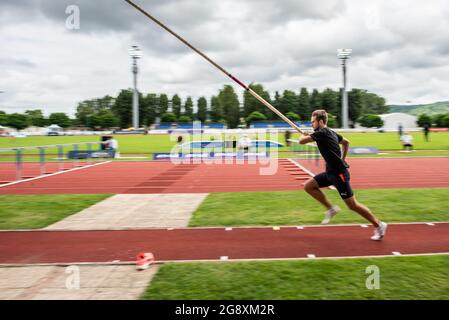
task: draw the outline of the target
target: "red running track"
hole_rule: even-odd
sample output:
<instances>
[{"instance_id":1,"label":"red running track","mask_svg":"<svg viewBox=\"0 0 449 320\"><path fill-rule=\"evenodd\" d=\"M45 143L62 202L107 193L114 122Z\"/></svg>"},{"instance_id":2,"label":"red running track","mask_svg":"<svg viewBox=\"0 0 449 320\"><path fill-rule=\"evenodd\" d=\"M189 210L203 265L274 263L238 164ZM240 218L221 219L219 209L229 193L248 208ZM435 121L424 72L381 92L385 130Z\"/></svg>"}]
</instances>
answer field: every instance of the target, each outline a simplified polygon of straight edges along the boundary
<instances>
[{"instance_id":1,"label":"red running track","mask_svg":"<svg viewBox=\"0 0 449 320\"><path fill-rule=\"evenodd\" d=\"M383 158L372 158L368 159L358 158L353 158L349 159L351 179L351 185L355 188L418 188L441 187L449 187L449 157L443 157L441 158L391 158L387 159ZM313 173L318 173L324 170L324 161L320 160L318 166L315 161L301 160L295 160Z\"/></svg>"},{"instance_id":2,"label":"red running track","mask_svg":"<svg viewBox=\"0 0 449 320\"><path fill-rule=\"evenodd\" d=\"M274 160L267 164L182 164L178 165L168 162L159 161L137 162L113 162L47 177L0 188L0 194L65 194L132 193L198 193L221 192L297 190L303 188L302 184L309 178L307 174L291 163L285 158L278 161ZM350 159L351 183L354 188L412 188L449 187L449 158L398 158L396 159ZM314 161L296 160L302 165L313 172L318 172L322 170L322 163L316 167ZM267 170L270 165L277 169L272 175L261 175L261 170Z\"/></svg>"},{"instance_id":3,"label":"red running track","mask_svg":"<svg viewBox=\"0 0 449 320\"><path fill-rule=\"evenodd\" d=\"M240 191L260 191L293 190L302 188L302 183L310 177L296 166L291 164L289 160L280 160L265 164L261 163L223 164L181 164L177 165L170 162L162 161L134 162L112 162L35 180L8 186L0 187L0 194L55 194L62 193L69 194L74 193L81 194L112 193L117 194L124 193L198 193ZM268 170L271 165L276 167L273 174L261 175L261 170Z\"/></svg>"},{"instance_id":4,"label":"red running track","mask_svg":"<svg viewBox=\"0 0 449 320\"><path fill-rule=\"evenodd\" d=\"M357 225L347 226L305 227L301 230L294 227L282 227L278 232L271 228L236 228L226 232L224 228L198 229L168 229L105 231L6 231L0 232L0 264L72 263L95 262L133 261L138 252L153 252L157 261L196 260L217 260L226 255L230 259L259 259L304 258L314 254L317 258L324 257L383 256L398 252L402 254L449 253L449 223L436 223L432 226L425 224L390 224L385 240L379 242L370 240L373 228L363 228Z\"/></svg>"},{"instance_id":5,"label":"red running track","mask_svg":"<svg viewBox=\"0 0 449 320\"><path fill-rule=\"evenodd\" d=\"M76 168L81 166L86 165L86 163L80 162L69 162L64 162L62 165L56 162L47 162L42 169L40 164L35 162L22 162L22 179L32 178L41 175L41 170L43 170L44 174L49 174L54 173L60 171ZM4 162L0 164L0 184L3 184L13 182L17 180L16 164L11 162Z\"/></svg>"}]
</instances>

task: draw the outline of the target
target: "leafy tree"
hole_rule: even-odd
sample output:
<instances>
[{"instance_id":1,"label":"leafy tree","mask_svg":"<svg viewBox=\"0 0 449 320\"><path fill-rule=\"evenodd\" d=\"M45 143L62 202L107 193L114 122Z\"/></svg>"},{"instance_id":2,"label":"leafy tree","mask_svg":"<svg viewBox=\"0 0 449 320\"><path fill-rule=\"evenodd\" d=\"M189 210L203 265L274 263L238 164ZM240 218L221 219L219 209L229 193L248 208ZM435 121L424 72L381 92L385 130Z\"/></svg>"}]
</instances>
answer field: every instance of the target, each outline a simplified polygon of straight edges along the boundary
<instances>
[{"instance_id":1,"label":"leafy tree","mask_svg":"<svg viewBox=\"0 0 449 320\"><path fill-rule=\"evenodd\" d=\"M157 107L158 102L157 95L152 93L150 93L143 97L142 97L141 101L140 114L140 122L144 125L148 126L154 123L157 115Z\"/></svg>"},{"instance_id":2,"label":"leafy tree","mask_svg":"<svg viewBox=\"0 0 449 320\"><path fill-rule=\"evenodd\" d=\"M180 97L176 94L172 97L172 112L177 116L175 117L179 118L181 114L181 106L182 102Z\"/></svg>"},{"instance_id":3,"label":"leafy tree","mask_svg":"<svg viewBox=\"0 0 449 320\"><path fill-rule=\"evenodd\" d=\"M320 95L321 99L322 109L326 110L329 113L331 113L336 116L336 119L338 124L340 123L341 111L340 105L339 92L333 91L332 89L328 88L327 87Z\"/></svg>"},{"instance_id":4,"label":"leafy tree","mask_svg":"<svg viewBox=\"0 0 449 320\"><path fill-rule=\"evenodd\" d=\"M297 122L295 121L300 121L301 119L299 115L291 111L286 114L286 117L292 121Z\"/></svg>"},{"instance_id":5,"label":"leafy tree","mask_svg":"<svg viewBox=\"0 0 449 320\"><path fill-rule=\"evenodd\" d=\"M222 106L225 120L229 128L235 128L239 125L240 121L240 105L237 94L234 92L234 88L230 85L225 85L223 89L221 89L218 95L219 104Z\"/></svg>"},{"instance_id":6,"label":"leafy tree","mask_svg":"<svg viewBox=\"0 0 449 320\"><path fill-rule=\"evenodd\" d=\"M103 128L107 129L115 127L117 127L119 123L119 121L112 111L108 110L104 110L104 111L99 112L97 116L99 117L100 127Z\"/></svg>"},{"instance_id":7,"label":"leafy tree","mask_svg":"<svg viewBox=\"0 0 449 320\"><path fill-rule=\"evenodd\" d=\"M203 124L207 119L207 101L205 97L200 97L197 102L197 112L196 119L200 120Z\"/></svg>"},{"instance_id":8,"label":"leafy tree","mask_svg":"<svg viewBox=\"0 0 449 320\"><path fill-rule=\"evenodd\" d=\"M28 117L30 125L38 127L43 127L47 125L48 123L43 114L42 110L38 109L34 110L29 110L25 111L25 115Z\"/></svg>"},{"instance_id":9,"label":"leafy tree","mask_svg":"<svg viewBox=\"0 0 449 320\"><path fill-rule=\"evenodd\" d=\"M78 103L77 110L75 116L79 124L82 125L90 127L89 123L87 122L91 121L88 119L91 118L94 114L95 116L95 109L92 101L87 100L82 102Z\"/></svg>"},{"instance_id":10,"label":"leafy tree","mask_svg":"<svg viewBox=\"0 0 449 320\"><path fill-rule=\"evenodd\" d=\"M336 117L330 113L328 113L328 119L327 126L331 128L337 128L338 123L337 122Z\"/></svg>"},{"instance_id":11,"label":"leafy tree","mask_svg":"<svg viewBox=\"0 0 449 320\"><path fill-rule=\"evenodd\" d=\"M92 129L97 129L102 128L102 122L100 116L97 114L95 113L91 115L86 119L85 127L86 126Z\"/></svg>"},{"instance_id":12,"label":"leafy tree","mask_svg":"<svg viewBox=\"0 0 449 320\"><path fill-rule=\"evenodd\" d=\"M322 109L320 93L319 92L317 89L313 89L313 91L310 97L310 111L312 112L315 110ZM308 118L310 115L307 117Z\"/></svg>"},{"instance_id":13,"label":"leafy tree","mask_svg":"<svg viewBox=\"0 0 449 320\"><path fill-rule=\"evenodd\" d=\"M248 126L253 122L259 121L263 121L267 120L267 117L263 114L257 111L253 111L248 117L247 116L245 120Z\"/></svg>"},{"instance_id":14,"label":"leafy tree","mask_svg":"<svg viewBox=\"0 0 449 320\"><path fill-rule=\"evenodd\" d=\"M300 93L298 97L298 102L296 110L296 112L300 117L304 119L310 117L311 112L310 101L310 97L308 92L306 88L301 88Z\"/></svg>"},{"instance_id":15,"label":"leafy tree","mask_svg":"<svg viewBox=\"0 0 449 320\"><path fill-rule=\"evenodd\" d=\"M361 90L363 98L363 109L362 113L381 114L387 113L389 109L389 108L385 103L385 99L373 93L371 93L366 90Z\"/></svg>"},{"instance_id":16,"label":"leafy tree","mask_svg":"<svg viewBox=\"0 0 449 320\"><path fill-rule=\"evenodd\" d=\"M50 114L49 118L49 122L52 124L56 124L63 128L66 128L70 126L72 122L67 114L59 112L55 113Z\"/></svg>"},{"instance_id":17,"label":"leafy tree","mask_svg":"<svg viewBox=\"0 0 449 320\"><path fill-rule=\"evenodd\" d=\"M177 121L177 118L175 114L171 112L168 112L161 115L161 122L172 123Z\"/></svg>"},{"instance_id":18,"label":"leafy tree","mask_svg":"<svg viewBox=\"0 0 449 320\"><path fill-rule=\"evenodd\" d=\"M7 125L8 120L8 116L4 111L0 111L0 125L5 126Z\"/></svg>"},{"instance_id":19,"label":"leafy tree","mask_svg":"<svg viewBox=\"0 0 449 320\"><path fill-rule=\"evenodd\" d=\"M123 128L127 128L131 126L132 122L132 109L133 91L129 89L127 90L121 90L114 103L112 107L113 113L118 117L119 121L119 126Z\"/></svg>"},{"instance_id":20,"label":"leafy tree","mask_svg":"<svg viewBox=\"0 0 449 320\"><path fill-rule=\"evenodd\" d=\"M191 123L192 121L192 119L188 116L184 116L186 115L179 117L178 122L179 123Z\"/></svg>"},{"instance_id":21,"label":"leafy tree","mask_svg":"<svg viewBox=\"0 0 449 320\"><path fill-rule=\"evenodd\" d=\"M429 128L432 124L432 119L429 115L425 114L421 114L418 118L417 123L419 127L423 127L425 124L429 125Z\"/></svg>"},{"instance_id":22,"label":"leafy tree","mask_svg":"<svg viewBox=\"0 0 449 320\"><path fill-rule=\"evenodd\" d=\"M20 130L27 128L29 125L29 121L27 116L23 114L15 113L8 115L7 120L7 126Z\"/></svg>"},{"instance_id":23,"label":"leafy tree","mask_svg":"<svg viewBox=\"0 0 449 320\"><path fill-rule=\"evenodd\" d=\"M448 114L444 116L442 124L443 124L443 127L449 128L449 114Z\"/></svg>"},{"instance_id":24,"label":"leafy tree","mask_svg":"<svg viewBox=\"0 0 449 320\"><path fill-rule=\"evenodd\" d=\"M369 128L375 127L379 128L383 126L383 121L378 115L372 114L367 114L363 116L359 119L359 121L360 125L364 127Z\"/></svg>"},{"instance_id":25,"label":"leafy tree","mask_svg":"<svg viewBox=\"0 0 449 320\"><path fill-rule=\"evenodd\" d=\"M285 114L290 111L292 111L292 112L296 109L297 99L295 92L289 90L285 90L283 93L282 97L280 99L279 109L278 109L281 113ZM277 120L277 114L276 116L275 120L276 118Z\"/></svg>"},{"instance_id":26,"label":"leafy tree","mask_svg":"<svg viewBox=\"0 0 449 320\"><path fill-rule=\"evenodd\" d=\"M274 101L273 99L272 104L277 110L281 110L281 98L282 98L278 91L276 91L274 97ZM272 120L276 119L278 117L274 112L270 112L268 115L267 119Z\"/></svg>"},{"instance_id":27,"label":"leafy tree","mask_svg":"<svg viewBox=\"0 0 449 320\"><path fill-rule=\"evenodd\" d=\"M355 123L362 113L364 108L363 103L363 91L359 89L352 89L348 94L348 116L350 120L354 123Z\"/></svg>"},{"instance_id":28,"label":"leafy tree","mask_svg":"<svg viewBox=\"0 0 449 320\"><path fill-rule=\"evenodd\" d=\"M438 114L433 116L433 123L435 123L435 126L440 128L445 127L447 126L445 122L445 116L446 118L449 114Z\"/></svg>"},{"instance_id":29,"label":"leafy tree","mask_svg":"<svg viewBox=\"0 0 449 320\"><path fill-rule=\"evenodd\" d=\"M271 116L272 111L268 109L265 105L258 100L247 91L245 91L243 97L244 100L243 105L243 116L245 117L249 116L252 112L257 111L263 114L267 117ZM263 86L260 84L253 83L249 85L250 90L251 89L260 96L267 101L270 102L270 97L268 92L264 90Z\"/></svg>"},{"instance_id":30,"label":"leafy tree","mask_svg":"<svg viewBox=\"0 0 449 320\"><path fill-rule=\"evenodd\" d=\"M213 122L219 122L223 120L224 120L224 113L223 108L219 99L215 96L214 95L211 99L211 112L210 114L212 123Z\"/></svg>"},{"instance_id":31,"label":"leafy tree","mask_svg":"<svg viewBox=\"0 0 449 320\"><path fill-rule=\"evenodd\" d=\"M184 115L190 118L191 120L193 117L193 102L191 97L188 97L184 106Z\"/></svg>"},{"instance_id":32,"label":"leafy tree","mask_svg":"<svg viewBox=\"0 0 449 320\"><path fill-rule=\"evenodd\" d=\"M168 96L165 94L161 94L159 97L158 101L159 103L157 110L157 115L160 116L165 113L167 112L168 108Z\"/></svg>"}]
</instances>

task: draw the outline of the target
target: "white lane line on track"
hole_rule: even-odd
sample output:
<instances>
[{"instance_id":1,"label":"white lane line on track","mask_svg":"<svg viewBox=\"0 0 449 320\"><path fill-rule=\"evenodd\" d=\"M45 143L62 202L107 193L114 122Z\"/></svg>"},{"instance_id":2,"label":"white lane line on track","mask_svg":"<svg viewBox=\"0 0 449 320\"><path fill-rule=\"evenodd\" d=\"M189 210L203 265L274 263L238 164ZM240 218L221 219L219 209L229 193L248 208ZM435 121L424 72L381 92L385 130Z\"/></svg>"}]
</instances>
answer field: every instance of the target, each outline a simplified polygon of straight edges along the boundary
<instances>
[{"instance_id":1,"label":"white lane line on track","mask_svg":"<svg viewBox=\"0 0 449 320\"><path fill-rule=\"evenodd\" d=\"M315 175L314 173L310 171L300 164L294 160L289 158L288 160L292 163L294 164L303 171L310 175L312 177L316 176ZM336 190L336 188L332 185L328 187L331 188L329 189Z\"/></svg>"},{"instance_id":2,"label":"white lane line on track","mask_svg":"<svg viewBox=\"0 0 449 320\"><path fill-rule=\"evenodd\" d=\"M283 229L295 228L296 229L326 228L345 227L356 227L360 228L360 224L330 224L328 225L307 225L303 226L289 225L282 226ZM169 230L166 228L162 228L135 227L131 228L110 228L106 229L102 228L96 229L88 229L84 231L113 231L128 230L132 231L139 230L147 230L151 231L158 230ZM50 232L76 232L80 230L56 230L28 229L0 229L0 233L5 232L43 232L41 231ZM428 222L397 222L395 223L390 223L389 226L412 226L421 225L426 226ZM223 227L177 227L176 230L214 230L223 229ZM271 227L256 225L252 226L251 225L247 226L241 226L233 227L233 229L241 230L250 229L272 229ZM436 226L449 224L449 221L440 221L438 222L431 222Z\"/></svg>"},{"instance_id":3,"label":"white lane line on track","mask_svg":"<svg viewBox=\"0 0 449 320\"><path fill-rule=\"evenodd\" d=\"M106 162L102 162L94 164L81 167L78 167L67 170L56 172L51 174L43 175L31 178L21 180L12 182L5 184L0 185L0 188L25 182L36 180L53 176L69 172L71 172L96 166L109 163L113 161L104 161Z\"/></svg>"},{"instance_id":4,"label":"white lane line on track","mask_svg":"<svg viewBox=\"0 0 449 320\"><path fill-rule=\"evenodd\" d=\"M0 268L21 267L46 266L59 266L82 265L135 265L135 261L121 261L116 263L106 262L77 262L72 262L39 263L24 264L22 263L0 263ZM292 257L288 258L259 258L237 259L227 260L230 262L271 261L297 261L308 260L311 258L305 257ZM354 259L367 258L371 259L384 258L392 258L400 256L388 255L345 256L324 257L317 257L314 259L325 260L341 260ZM199 259L195 260L156 260L154 264L175 263L207 262L216 262L221 261L218 259ZM431 256L445 256L449 255L449 252L435 252L433 253L407 254L401 254L400 257L408 257Z\"/></svg>"}]
</instances>

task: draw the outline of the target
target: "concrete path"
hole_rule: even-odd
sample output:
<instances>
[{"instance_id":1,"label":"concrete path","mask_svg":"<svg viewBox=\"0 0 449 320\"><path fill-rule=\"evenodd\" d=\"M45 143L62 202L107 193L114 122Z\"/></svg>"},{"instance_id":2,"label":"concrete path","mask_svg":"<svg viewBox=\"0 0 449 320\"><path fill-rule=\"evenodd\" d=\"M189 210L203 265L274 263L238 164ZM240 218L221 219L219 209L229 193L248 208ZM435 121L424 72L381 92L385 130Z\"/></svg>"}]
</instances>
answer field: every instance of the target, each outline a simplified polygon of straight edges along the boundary
<instances>
[{"instance_id":1,"label":"concrete path","mask_svg":"<svg viewBox=\"0 0 449 320\"><path fill-rule=\"evenodd\" d=\"M75 265L70 267L53 266L0 267L0 300L113 300L134 300L139 299L160 266L152 265L149 269L142 271L137 271L133 265Z\"/></svg>"},{"instance_id":2,"label":"concrete path","mask_svg":"<svg viewBox=\"0 0 449 320\"><path fill-rule=\"evenodd\" d=\"M192 214L207 196L207 193L196 193L194 194L121 194L115 195L96 204L82 211L45 228L45 230L99 230L122 229L151 228L180 227L187 227Z\"/></svg>"}]
</instances>

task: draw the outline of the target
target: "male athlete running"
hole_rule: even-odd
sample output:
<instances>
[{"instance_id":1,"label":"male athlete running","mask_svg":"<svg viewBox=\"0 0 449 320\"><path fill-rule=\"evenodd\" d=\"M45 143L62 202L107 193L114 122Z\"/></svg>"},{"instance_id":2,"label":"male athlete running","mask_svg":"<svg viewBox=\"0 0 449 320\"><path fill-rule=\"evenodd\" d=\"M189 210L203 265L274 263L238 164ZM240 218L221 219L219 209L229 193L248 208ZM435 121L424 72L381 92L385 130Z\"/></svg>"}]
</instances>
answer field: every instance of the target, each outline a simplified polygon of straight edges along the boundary
<instances>
[{"instance_id":1,"label":"male athlete running","mask_svg":"<svg viewBox=\"0 0 449 320\"><path fill-rule=\"evenodd\" d=\"M348 170L348 166L345 160L349 149L349 141L337 133L327 127L328 116L325 110L315 110L312 114L312 126L315 131L311 134L304 134L300 139L300 144L307 144L315 141L321 154L326 162L326 171L315 176L307 181L305 185L305 189L309 194L326 207L327 210L322 224L328 224L332 218L340 211L340 207L332 205L320 189L331 185L335 186L348 208L356 212L372 223L375 228L374 235L370 238L379 242L386 234L387 224L379 220L368 208L357 201L350 186L350 174ZM342 155L339 144L343 145L343 155Z\"/></svg>"}]
</instances>

